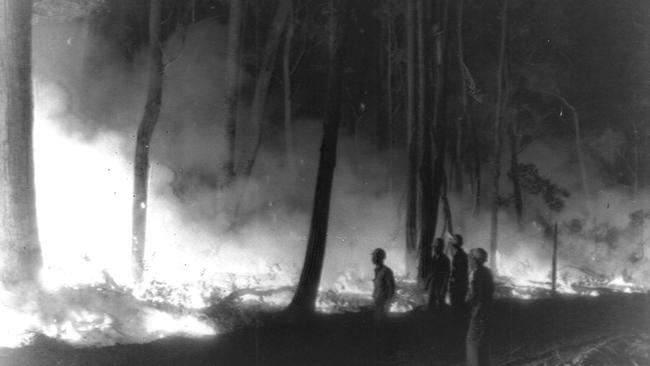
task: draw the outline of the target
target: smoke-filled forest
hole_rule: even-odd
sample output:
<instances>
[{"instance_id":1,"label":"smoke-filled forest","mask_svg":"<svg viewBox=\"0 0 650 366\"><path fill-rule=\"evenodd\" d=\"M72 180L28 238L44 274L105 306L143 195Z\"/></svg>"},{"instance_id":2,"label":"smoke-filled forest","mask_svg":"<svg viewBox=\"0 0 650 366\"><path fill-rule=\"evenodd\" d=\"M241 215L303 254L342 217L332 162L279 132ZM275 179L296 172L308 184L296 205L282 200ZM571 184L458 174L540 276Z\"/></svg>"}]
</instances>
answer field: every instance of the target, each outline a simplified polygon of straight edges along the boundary
<instances>
[{"instance_id":1,"label":"smoke-filled forest","mask_svg":"<svg viewBox=\"0 0 650 366\"><path fill-rule=\"evenodd\" d=\"M650 3L643 0L258 0L0 0L0 233L0 365L450 365L608 365L650 365L650 197ZM471 357L473 346L488 350L476 360Z\"/></svg>"}]
</instances>

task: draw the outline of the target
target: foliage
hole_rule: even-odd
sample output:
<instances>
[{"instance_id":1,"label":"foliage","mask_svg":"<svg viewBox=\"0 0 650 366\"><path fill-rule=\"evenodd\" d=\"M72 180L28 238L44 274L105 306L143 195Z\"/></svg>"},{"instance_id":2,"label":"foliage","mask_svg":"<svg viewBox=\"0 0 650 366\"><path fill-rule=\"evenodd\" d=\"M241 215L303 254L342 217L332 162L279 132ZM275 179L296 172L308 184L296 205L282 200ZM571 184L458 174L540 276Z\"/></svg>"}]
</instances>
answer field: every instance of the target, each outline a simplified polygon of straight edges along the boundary
<instances>
[{"instance_id":1,"label":"foliage","mask_svg":"<svg viewBox=\"0 0 650 366\"><path fill-rule=\"evenodd\" d=\"M518 164L514 172L509 172L509 174L516 174L523 190L533 195L540 195L549 209L558 212L562 210L565 204L564 199L570 196L569 192L565 189L559 186L549 179L541 176L534 164Z\"/></svg>"}]
</instances>

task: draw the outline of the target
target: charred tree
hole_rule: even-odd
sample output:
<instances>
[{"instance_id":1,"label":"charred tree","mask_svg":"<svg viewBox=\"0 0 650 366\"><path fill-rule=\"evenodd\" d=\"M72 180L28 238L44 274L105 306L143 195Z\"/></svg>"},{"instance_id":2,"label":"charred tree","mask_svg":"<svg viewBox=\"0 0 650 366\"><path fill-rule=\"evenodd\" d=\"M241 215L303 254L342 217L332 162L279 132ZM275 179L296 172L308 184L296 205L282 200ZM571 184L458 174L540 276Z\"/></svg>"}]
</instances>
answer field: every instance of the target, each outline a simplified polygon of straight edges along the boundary
<instances>
[{"instance_id":1,"label":"charred tree","mask_svg":"<svg viewBox=\"0 0 650 366\"><path fill-rule=\"evenodd\" d=\"M149 160L150 146L155 127L158 121L161 108L164 67L162 61L161 22L162 0L151 0L150 4L149 25L149 78L145 109L137 131L134 165L134 186L132 216L132 264L134 280L139 283L142 279L144 268L144 256L146 237L147 203L148 197L149 169Z\"/></svg>"},{"instance_id":2,"label":"charred tree","mask_svg":"<svg viewBox=\"0 0 650 366\"><path fill-rule=\"evenodd\" d=\"M329 51L330 57L328 71L328 89L325 109L326 113L324 121L322 143L321 143L319 164L310 229L304 263L296 291L288 310L299 313L311 313L314 309L321 277L327 237L332 185L337 156L338 134L341 112L342 82L342 70L343 66L342 53L343 48L340 29L340 16L337 12L341 3L336 0L332 0L330 11L330 44Z\"/></svg>"},{"instance_id":3,"label":"charred tree","mask_svg":"<svg viewBox=\"0 0 650 366\"><path fill-rule=\"evenodd\" d=\"M417 242L418 226L418 177L417 173L418 163L418 152L417 135L419 134L415 117L415 35L414 6L415 0L407 0L406 28L407 37L407 49L406 72L407 76L406 107L408 163L407 196L406 223L406 242L407 262L408 268L415 264L418 246Z\"/></svg>"},{"instance_id":4,"label":"charred tree","mask_svg":"<svg viewBox=\"0 0 650 366\"><path fill-rule=\"evenodd\" d=\"M498 224L499 194L500 167L501 145L501 123L503 106L503 86L507 28L508 21L507 17L508 13L508 0L504 0L501 15L501 27L500 44L497 75L496 74L497 84L497 93L495 117L494 132L494 148L492 166L493 170L492 191L493 195L492 199L491 214L490 249L489 261L493 272L497 273L497 267L496 256L498 245Z\"/></svg>"},{"instance_id":5,"label":"charred tree","mask_svg":"<svg viewBox=\"0 0 650 366\"><path fill-rule=\"evenodd\" d=\"M36 284L42 261L37 226L32 139L33 131L33 103L32 99L31 54L32 32L31 28L32 10L31 1L15 0L0 0L0 141L0 156L3 162L0 166L0 215L2 215L2 226L0 230L0 261L2 265L0 282L8 288L20 284L31 283Z\"/></svg>"},{"instance_id":6,"label":"charred tree","mask_svg":"<svg viewBox=\"0 0 650 366\"><path fill-rule=\"evenodd\" d=\"M250 113L249 127L250 127L250 136L252 140L252 150L248 155L243 157L241 171L236 172L250 177L261 142L261 130L262 120L273 69L280 42L283 29L291 9L291 0L280 0L275 12L267 37L261 64L256 82Z\"/></svg>"},{"instance_id":7,"label":"charred tree","mask_svg":"<svg viewBox=\"0 0 650 366\"><path fill-rule=\"evenodd\" d=\"M235 174L234 168L234 164L236 156L236 134L238 115L238 88L239 82L237 65L239 60L240 38L242 15L242 5L244 0L231 0L230 3L228 27L228 35L226 55L226 73L225 77L226 83L226 103L227 113L226 136L226 160L224 168L227 182L231 181Z\"/></svg>"}]
</instances>

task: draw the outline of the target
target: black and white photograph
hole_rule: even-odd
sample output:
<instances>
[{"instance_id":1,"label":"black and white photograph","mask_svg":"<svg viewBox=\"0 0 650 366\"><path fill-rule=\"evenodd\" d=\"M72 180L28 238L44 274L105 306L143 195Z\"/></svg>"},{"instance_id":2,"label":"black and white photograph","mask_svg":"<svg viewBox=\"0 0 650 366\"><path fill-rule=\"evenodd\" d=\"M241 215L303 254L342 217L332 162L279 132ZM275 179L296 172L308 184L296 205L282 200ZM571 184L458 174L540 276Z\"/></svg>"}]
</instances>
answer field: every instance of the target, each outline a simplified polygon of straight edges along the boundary
<instances>
[{"instance_id":1,"label":"black and white photograph","mask_svg":"<svg viewBox=\"0 0 650 366\"><path fill-rule=\"evenodd\" d=\"M650 0L0 0L0 366L650 366L650 146Z\"/></svg>"}]
</instances>

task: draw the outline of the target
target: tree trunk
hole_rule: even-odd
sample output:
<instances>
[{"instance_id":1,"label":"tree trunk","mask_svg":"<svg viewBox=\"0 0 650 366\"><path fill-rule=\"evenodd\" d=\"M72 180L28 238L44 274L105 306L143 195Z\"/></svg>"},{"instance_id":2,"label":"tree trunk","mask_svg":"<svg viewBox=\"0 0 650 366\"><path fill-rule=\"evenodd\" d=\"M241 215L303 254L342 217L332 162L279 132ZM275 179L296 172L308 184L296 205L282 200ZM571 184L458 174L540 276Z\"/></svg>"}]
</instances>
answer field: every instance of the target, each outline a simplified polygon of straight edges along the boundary
<instances>
[{"instance_id":1,"label":"tree trunk","mask_svg":"<svg viewBox=\"0 0 650 366\"><path fill-rule=\"evenodd\" d=\"M462 152L463 134L463 127L466 123L468 119L468 106L467 89L464 70L464 60L463 37L462 29L463 25L464 0L458 0L456 23L457 52L460 89L459 91L460 107L460 115L456 122L456 150L455 154L456 160L454 167L455 169L454 178L454 188L457 193L462 194L463 186Z\"/></svg>"},{"instance_id":2,"label":"tree trunk","mask_svg":"<svg viewBox=\"0 0 650 366\"><path fill-rule=\"evenodd\" d=\"M496 258L498 242L498 217L499 195L500 165L501 143L501 123L503 103L503 73L506 43L507 27L508 0L503 0L503 8L501 14L501 31L500 46L497 76L497 93L494 134L494 154L492 163L493 167L493 192L491 212L490 252L489 259L492 270L496 275L497 271L497 263Z\"/></svg>"},{"instance_id":3,"label":"tree trunk","mask_svg":"<svg viewBox=\"0 0 650 366\"><path fill-rule=\"evenodd\" d=\"M442 7L441 32L435 35L431 32L426 32L432 38L426 43L435 46L427 49L427 65L435 65L427 69L433 71L428 73L429 90L434 90L431 106L427 114L428 120L424 125L423 155L421 160L420 175L422 198L420 237L420 262L421 266L425 265L429 258L422 258L429 250L423 250L431 245L436 232L439 203L443 181L446 143L446 98L445 67L447 62L448 34L447 30L448 22L448 0L445 0ZM421 267L420 274L425 274L425 270ZM434 156L434 141L435 143L435 160ZM424 69L422 74L427 75ZM423 60L421 64L426 64ZM424 13L424 9L420 9Z\"/></svg>"},{"instance_id":4,"label":"tree trunk","mask_svg":"<svg viewBox=\"0 0 650 366\"><path fill-rule=\"evenodd\" d=\"M339 31L339 19L340 15L336 14L340 2L332 0L330 11L330 55L328 75L328 91L325 110L326 111L320 157L310 229L304 263L297 289L288 310L303 313L313 311L318 293L326 244L333 177L337 156L338 132L341 114L342 78L342 51L344 47L339 39L344 33Z\"/></svg>"},{"instance_id":5,"label":"tree trunk","mask_svg":"<svg viewBox=\"0 0 650 366\"><path fill-rule=\"evenodd\" d=\"M470 117L470 121L468 121L471 129L473 145L472 149L473 153L473 185L474 189L473 206L473 216L477 218L480 210L481 198L481 155L476 120Z\"/></svg>"},{"instance_id":6,"label":"tree trunk","mask_svg":"<svg viewBox=\"0 0 650 366\"><path fill-rule=\"evenodd\" d=\"M446 232L453 235L454 233L453 227L452 214L449 202L448 193L448 189L449 181L447 177L446 173L443 168L442 180L441 201L442 199L444 218L444 222L443 233Z\"/></svg>"},{"instance_id":7,"label":"tree trunk","mask_svg":"<svg viewBox=\"0 0 650 366\"><path fill-rule=\"evenodd\" d=\"M226 55L226 104L227 112L226 137L226 160L224 168L227 184L233 179L235 172L234 170L236 154L236 135L238 115L238 89L239 81L238 69L242 12L242 4L243 0L230 0L230 5L228 27L228 37Z\"/></svg>"},{"instance_id":8,"label":"tree trunk","mask_svg":"<svg viewBox=\"0 0 650 366\"><path fill-rule=\"evenodd\" d=\"M132 263L134 280L138 283L142 281L144 266L144 255L146 239L146 228L149 170L149 155L152 136L159 117L162 99L162 86L164 69L162 61L161 28L161 0L151 0L150 4L149 27L149 78L145 110L137 131L134 171L133 217L132 230Z\"/></svg>"},{"instance_id":9,"label":"tree trunk","mask_svg":"<svg viewBox=\"0 0 650 366\"><path fill-rule=\"evenodd\" d=\"M388 114L387 112L387 123L388 147L390 156L389 159L389 171L393 172L393 144L393 105L392 88L393 90L392 77L393 73L392 66L392 14L390 1L386 5L385 23L386 37L386 62L386 97ZM394 186L392 173L389 177L389 193L392 198L393 196L393 186Z\"/></svg>"},{"instance_id":10,"label":"tree trunk","mask_svg":"<svg viewBox=\"0 0 650 366\"><path fill-rule=\"evenodd\" d=\"M37 228L32 140L33 130L33 114L31 64L31 22L32 12L31 1L17 0L0 0L0 141L0 156L3 162L0 166L0 215L2 215L2 225L0 231L0 242L1 284L7 287L28 283L36 284L42 261Z\"/></svg>"},{"instance_id":11,"label":"tree trunk","mask_svg":"<svg viewBox=\"0 0 650 366\"><path fill-rule=\"evenodd\" d=\"M256 83L250 113L250 118L249 123L251 140L253 144L251 152L246 154L242 162L241 173L245 176L250 176L254 165L261 142L261 126L268 90L281 37L284 26L291 8L291 0L280 0L270 27L269 29L262 61Z\"/></svg>"},{"instance_id":12,"label":"tree trunk","mask_svg":"<svg viewBox=\"0 0 650 366\"><path fill-rule=\"evenodd\" d=\"M283 54L283 87L284 109L284 126L285 144L286 162L292 177L294 170L293 136L291 115L292 105L291 101L290 54L294 28L292 12L292 1L289 0L290 14L285 33L285 40Z\"/></svg>"},{"instance_id":13,"label":"tree trunk","mask_svg":"<svg viewBox=\"0 0 650 366\"><path fill-rule=\"evenodd\" d=\"M514 205L517 222L519 231L523 230L523 224L522 220L523 210L523 201L522 192L519 180L518 145L518 140L516 128L516 122L513 121L508 128L510 143L510 177L512 184Z\"/></svg>"},{"instance_id":14,"label":"tree trunk","mask_svg":"<svg viewBox=\"0 0 650 366\"><path fill-rule=\"evenodd\" d=\"M419 133L415 119L415 51L414 6L415 0L407 0L406 28L407 34L407 97L406 106L408 157L407 207L406 218L406 236L407 268L411 268L415 263L417 255L418 213L418 178L417 174L418 162L418 146L417 142Z\"/></svg>"}]
</instances>

